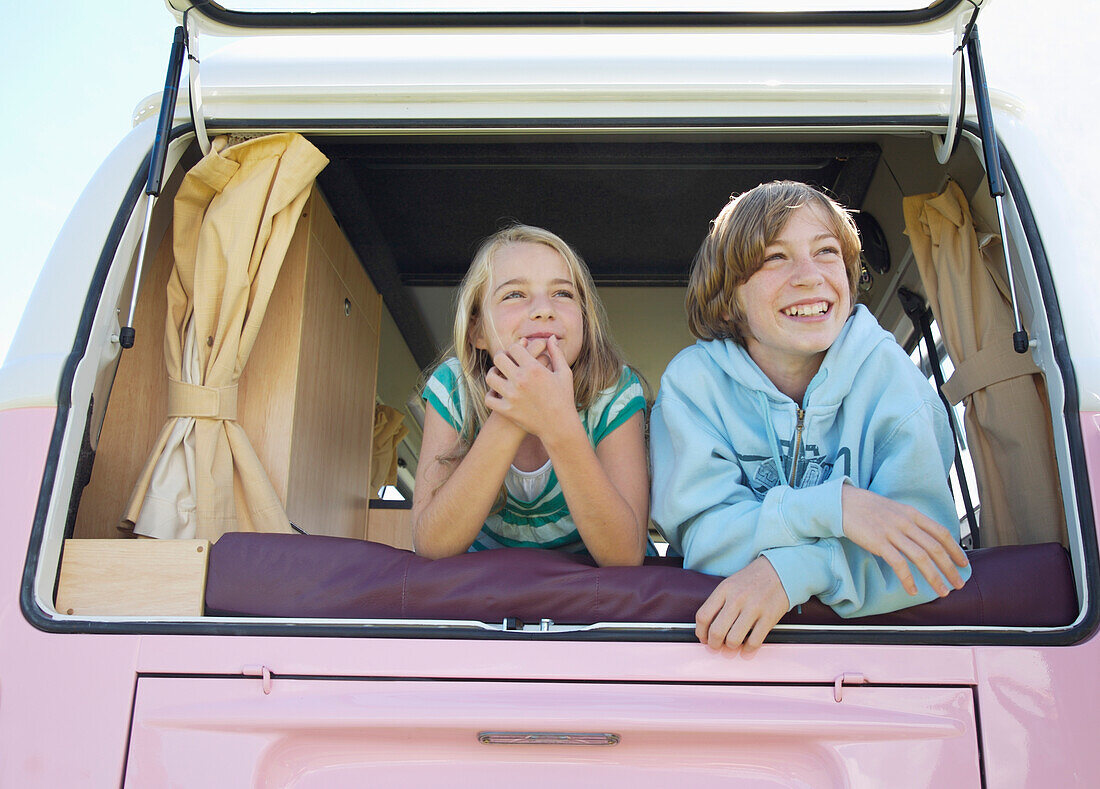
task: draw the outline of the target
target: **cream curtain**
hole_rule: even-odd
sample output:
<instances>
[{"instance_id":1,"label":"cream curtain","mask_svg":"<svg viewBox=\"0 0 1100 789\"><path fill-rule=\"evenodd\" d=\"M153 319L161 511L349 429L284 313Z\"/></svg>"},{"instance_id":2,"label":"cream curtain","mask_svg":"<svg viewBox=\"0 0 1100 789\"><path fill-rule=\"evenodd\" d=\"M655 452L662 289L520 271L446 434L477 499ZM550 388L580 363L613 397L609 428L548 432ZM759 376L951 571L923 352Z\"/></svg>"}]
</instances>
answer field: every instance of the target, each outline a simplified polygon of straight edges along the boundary
<instances>
[{"instance_id":1,"label":"cream curtain","mask_svg":"<svg viewBox=\"0 0 1100 789\"><path fill-rule=\"evenodd\" d=\"M381 486L395 484L397 480L398 462L398 446L408 433L408 429L403 423L403 414L392 407L380 403L375 406L372 446L372 455L370 477L370 498L376 498Z\"/></svg>"},{"instance_id":2,"label":"cream curtain","mask_svg":"<svg viewBox=\"0 0 1100 789\"><path fill-rule=\"evenodd\" d=\"M1005 265L999 236L978 233L967 199L959 186L951 182L943 193L906 197L903 204L906 227L929 302L956 370L942 388L950 403L965 402L964 427L977 474L981 508L979 524L982 547L1067 540L1047 398L1042 375L1029 354L1016 354L1012 347L1012 336L1015 326L1008 289L1004 277Z\"/></svg>"},{"instance_id":3,"label":"cream curtain","mask_svg":"<svg viewBox=\"0 0 1100 789\"><path fill-rule=\"evenodd\" d=\"M251 351L288 246L314 179L328 161L317 149L297 133L264 136L229 146L225 137L216 138L209 154L186 175L174 202L174 267L169 280L164 353L169 380L169 416L133 492L122 523L137 534L157 538L204 538L212 540L229 531L291 532L285 511L236 416L237 383Z\"/></svg>"}]
</instances>

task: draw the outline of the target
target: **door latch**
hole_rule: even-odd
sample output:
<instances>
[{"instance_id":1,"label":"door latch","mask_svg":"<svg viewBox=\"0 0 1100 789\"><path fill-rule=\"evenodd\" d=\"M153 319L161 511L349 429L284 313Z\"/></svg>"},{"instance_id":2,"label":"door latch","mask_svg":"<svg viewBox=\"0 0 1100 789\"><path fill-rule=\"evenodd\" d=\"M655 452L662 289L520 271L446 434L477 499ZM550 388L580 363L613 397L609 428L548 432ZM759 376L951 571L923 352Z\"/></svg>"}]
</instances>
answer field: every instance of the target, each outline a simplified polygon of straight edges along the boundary
<instances>
[{"instance_id":1,"label":"door latch","mask_svg":"<svg viewBox=\"0 0 1100 789\"><path fill-rule=\"evenodd\" d=\"M843 687L846 685L859 685L866 684L867 680L865 676L859 673L846 673L839 674L834 681L834 700L838 703L843 700Z\"/></svg>"},{"instance_id":2,"label":"door latch","mask_svg":"<svg viewBox=\"0 0 1100 789\"><path fill-rule=\"evenodd\" d=\"M261 677L262 681L262 690L265 695L269 695L271 691L272 678L269 668L265 665L247 665L242 670L243 676L257 677Z\"/></svg>"}]
</instances>

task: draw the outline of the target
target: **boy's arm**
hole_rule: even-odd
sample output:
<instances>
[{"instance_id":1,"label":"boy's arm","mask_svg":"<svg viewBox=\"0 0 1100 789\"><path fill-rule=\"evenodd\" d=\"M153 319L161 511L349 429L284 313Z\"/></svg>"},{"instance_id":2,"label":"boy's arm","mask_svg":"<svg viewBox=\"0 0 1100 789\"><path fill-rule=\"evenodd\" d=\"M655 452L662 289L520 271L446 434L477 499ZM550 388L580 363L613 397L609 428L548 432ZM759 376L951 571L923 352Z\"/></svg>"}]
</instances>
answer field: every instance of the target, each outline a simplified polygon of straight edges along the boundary
<instances>
[{"instance_id":1,"label":"boy's arm","mask_svg":"<svg viewBox=\"0 0 1100 789\"><path fill-rule=\"evenodd\" d=\"M650 423L654 483L653 516L674 549L685 557L685 566L710 574L731 576L760 556L767 557L779 577L791 607L816 595L846 617L892 610L932 599L937 594L917 568L917 596L909 595L901 580L887 562L837 535L844 534L843 502L845 477L803 490L780 486L769 491L761 503L744 483L740 469L727 445L685 404L669 396L659 397ZM946 481L946 465L953 451L949 431L944 435L947 418L926 405L910 416L875 451L882 459L869 486L872 492L921 511L937 522L949 526L952 539L958 535L954 507ZM928 575L938 580L940 571L932 567ZM963 568L961 578L969 577L969 568Z\"/></svg>"},{"instance_id":2,"label":"boy's arm","mask_svg":"<svg viewBox=\"0 0 1100 789\"><path fill-rule=\"evenodd\" d=\"M881 614L932 600L952 586L960 587L971 573L964 554L958 546L958 519L946 476L953 454L953 443L945 412L936 404L926 403L898 422L890 434L874 450L876 460L866 492L848 485L842 492L844 511L844 530L848 537L821 540L812 546L782 547L763 552L782 579L794 606L815 595L844 617ZM919 558L919 563L890 552L896 541ZM817 589L825 576L815 577L825 565L833 584L824 590ZM936 531L946 533L938 548L930 540ZM900 574L878 553L889 554L894 564L905 568ZM909 523L922 518L926 527L913 530ZM852 541L857 536L864 547Z\"/></svg>"},{"instance_id":3,"label":"boy's arm","mask_svg":"<svg viewBox=\"0 0 1100 789\"><path fill-rule=\"evenodd\" d=\"M676 552L684 556L686 566L705 573L728 576L744 568L767 549L807 544L820 536L840 533L842 520L841 501L842 479L798 491L782 485L768 490L761 502L746 482L729 441L720 437L721 427L708 424L694 407L669 394L671 387L665 381L651 416L650 440L653 482L652 516ZM804 528L794 530L787 525L791 518ZM791 501L797 502L796 508L788 511Z\"/></svg>"}]
</instances>

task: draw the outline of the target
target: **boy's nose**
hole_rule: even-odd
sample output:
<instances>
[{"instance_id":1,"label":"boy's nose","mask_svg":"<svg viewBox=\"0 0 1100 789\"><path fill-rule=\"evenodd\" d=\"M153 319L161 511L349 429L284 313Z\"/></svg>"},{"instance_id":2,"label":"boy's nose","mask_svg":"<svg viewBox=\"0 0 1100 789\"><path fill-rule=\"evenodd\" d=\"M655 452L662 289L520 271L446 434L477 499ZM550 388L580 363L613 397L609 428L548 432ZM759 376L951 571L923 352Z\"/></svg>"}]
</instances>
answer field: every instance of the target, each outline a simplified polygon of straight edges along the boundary
<instances>
[{"instance_id":1,"label":"boy's nose","mask_svg":"<svg viewBox=\"0 0 1100 789\"><path fill-rule=\"evenodd\" d=\"M820 269L809 253L805 253L797 256L794 260L794 268L791 279L794 284L805 285L812 285L820 283L824 278Z\"/></svg>"}]
</instances>

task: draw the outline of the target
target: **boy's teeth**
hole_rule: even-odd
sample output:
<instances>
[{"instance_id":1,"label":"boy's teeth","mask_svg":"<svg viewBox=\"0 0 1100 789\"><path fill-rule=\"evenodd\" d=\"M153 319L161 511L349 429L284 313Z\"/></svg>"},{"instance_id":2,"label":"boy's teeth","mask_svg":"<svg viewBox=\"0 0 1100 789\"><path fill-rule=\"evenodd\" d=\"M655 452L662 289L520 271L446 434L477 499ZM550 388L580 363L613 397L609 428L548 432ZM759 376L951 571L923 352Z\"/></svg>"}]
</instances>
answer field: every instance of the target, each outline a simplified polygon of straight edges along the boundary
<instances>
[{"instance_id":1,"label":"boy's teeth","mask_svg":"<svg viewBox=\"0 0 1100 789\"><path fill-rule=\"evenodd\" d=\"M812 304L797 305L786 309L784 313L789 316L808 316L824 314L828 307L827 303L822 301Z\"/></svg>"}]
</instances>

